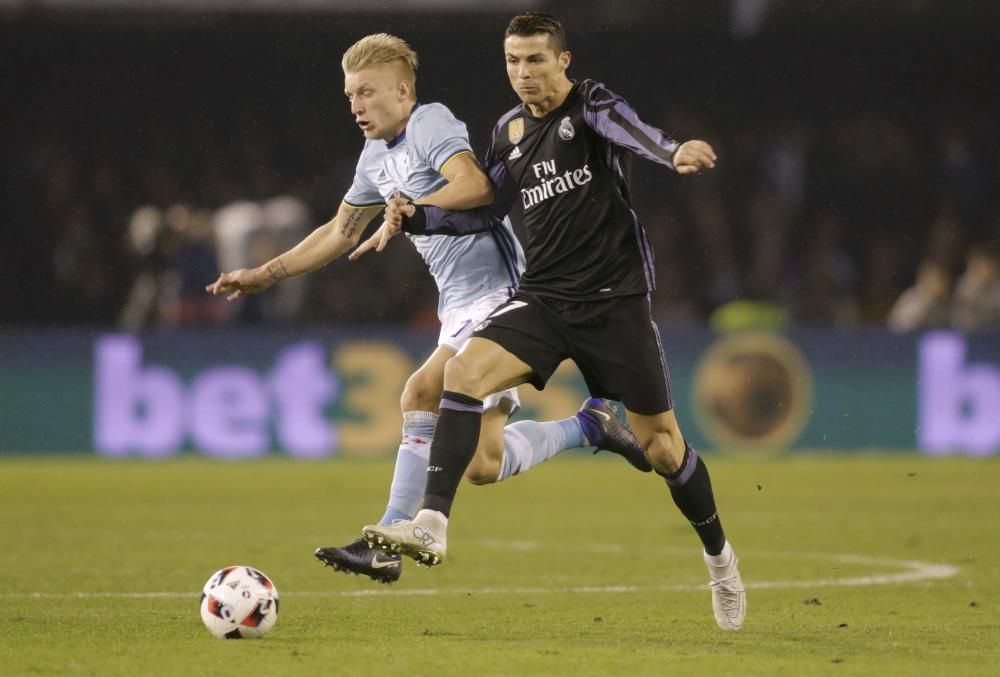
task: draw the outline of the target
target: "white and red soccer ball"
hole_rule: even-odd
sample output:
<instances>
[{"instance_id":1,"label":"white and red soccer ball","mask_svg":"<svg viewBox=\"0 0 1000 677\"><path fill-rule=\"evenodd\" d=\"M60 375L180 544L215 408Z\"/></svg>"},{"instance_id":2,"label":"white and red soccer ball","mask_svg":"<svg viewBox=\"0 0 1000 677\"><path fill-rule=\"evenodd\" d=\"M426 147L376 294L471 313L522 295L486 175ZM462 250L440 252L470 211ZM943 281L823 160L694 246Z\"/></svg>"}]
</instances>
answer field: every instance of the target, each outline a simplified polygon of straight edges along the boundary
<instances>
[{"instance_id":1,"label":"white and red soccer ball","mask_svg":"<svg viewBox=\"0 0 1000 677\"><path fill-rule=\"evenodd\" d=\"M263 572L248 566L230 566L222 569L213 574L203 588L200 607L202 620L210 632L218 638L229 639L258 638L267 634L273 627L277 619L279 602L278 592L273 583Z\"/></svg>"}]
</instances>

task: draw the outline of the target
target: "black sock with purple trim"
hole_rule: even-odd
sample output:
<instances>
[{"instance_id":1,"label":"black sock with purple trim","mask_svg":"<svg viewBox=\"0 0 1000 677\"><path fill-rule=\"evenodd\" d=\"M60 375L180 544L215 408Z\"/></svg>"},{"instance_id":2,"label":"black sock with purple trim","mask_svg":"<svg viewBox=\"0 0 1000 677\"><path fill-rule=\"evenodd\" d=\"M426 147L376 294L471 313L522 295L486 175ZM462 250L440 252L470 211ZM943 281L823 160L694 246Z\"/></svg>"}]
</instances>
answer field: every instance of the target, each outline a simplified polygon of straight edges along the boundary
<instances>
[{"instance_id":1,"label":"black sock with purple trim","mask_svg":"<svg viewBox=\"0 0 1000 677\"><path fill-rule=\"evenodd\" d=\"M692 446L685 441L685 454L679 469L671 474L658 473L664 478L670 490L673 501L694 528L709 555L718 555L722 550L726 541L721 523L716 507L710 479L707 468Z\"/></svg>"},{"instance_id":2,"label":"black sock with purple trim","mask_svg":"<svg viewBox=\"0 0 1000 677\"><path fill-rule=\"evenodd\" d=\"M459 393L444 391L442 398L434 437L431 446L423 508L442 512L446 517L450 515L451 506L462 478L475 453L479 438L483 406L483 401Z\"/></svg>"}]
</instances>

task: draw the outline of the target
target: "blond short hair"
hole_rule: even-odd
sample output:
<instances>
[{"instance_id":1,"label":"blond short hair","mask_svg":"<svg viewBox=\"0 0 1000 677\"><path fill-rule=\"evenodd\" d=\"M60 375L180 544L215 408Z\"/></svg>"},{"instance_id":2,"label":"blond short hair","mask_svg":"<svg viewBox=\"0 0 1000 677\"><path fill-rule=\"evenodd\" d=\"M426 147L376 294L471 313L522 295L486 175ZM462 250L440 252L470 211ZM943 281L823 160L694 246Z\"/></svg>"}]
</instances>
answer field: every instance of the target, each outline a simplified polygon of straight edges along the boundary
<instances>
[{"instance_id":1,"label":"blond short hair","mask_svg":"<svg viewBox=\"0 0 1000 677\"><path fill-rule=\"evenodd\" d=\"M379 33L366 36L355 43L343 54L342 66L345 73L354 73L369 67L384 64L392 64L397 62L403 69L411 85L415 85L418 56L404 39L385 33Z\"/></svg>"}]
</instances>

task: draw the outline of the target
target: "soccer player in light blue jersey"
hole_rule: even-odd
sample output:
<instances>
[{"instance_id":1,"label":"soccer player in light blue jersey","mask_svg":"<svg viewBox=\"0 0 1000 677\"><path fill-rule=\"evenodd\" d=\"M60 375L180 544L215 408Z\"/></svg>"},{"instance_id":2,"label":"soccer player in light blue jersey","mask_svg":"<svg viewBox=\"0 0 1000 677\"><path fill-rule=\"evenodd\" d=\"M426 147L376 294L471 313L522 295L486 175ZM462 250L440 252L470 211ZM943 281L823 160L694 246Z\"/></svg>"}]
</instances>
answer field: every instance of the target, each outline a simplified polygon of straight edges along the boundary
<instances>
[{"instance_id":1,"label":"soccer player in light blue jersey","mask_svg":"<svg viewBox=\"0 0 1000 677\"><path fill-rule=\"evenodd\" d=\"M492 203L492 185L473 155L465 126L441 103L418 104L415 90L417 55L404 40L382 33L362 38L345 53L342 64L351 111L366 140L352 185L333 220L315 230L295 247L259 267L224 273L206 290L233 300L265 290L282 279L316 270L353 249L364 230L392 198L400 195L429 210L467 210ZM479 323L513 294L525 264L522 249L513 235L509 221L498 219L488 231L460 237L407 235L426 262L440 292L438 314L442 325L437 348L408 380L401 398L403 427L388 504L380 524L413 517L420 506L425 487L430 446L436 427L447 361L461 349ZM482 443L464 477L474 484L492 483L525 471L570 447L593 446L620 454L633 464L648 465L634 436L612 413L605 400L589 399L575 416L556 422L520 421L507 426L508 417L519 407L516 388L498 392L484 402ZM318 548L316 558L340 571L365 575L388 584L400 578L400 555L383 553L359 539L345 546Z\"/></svg>"}]
</instances>

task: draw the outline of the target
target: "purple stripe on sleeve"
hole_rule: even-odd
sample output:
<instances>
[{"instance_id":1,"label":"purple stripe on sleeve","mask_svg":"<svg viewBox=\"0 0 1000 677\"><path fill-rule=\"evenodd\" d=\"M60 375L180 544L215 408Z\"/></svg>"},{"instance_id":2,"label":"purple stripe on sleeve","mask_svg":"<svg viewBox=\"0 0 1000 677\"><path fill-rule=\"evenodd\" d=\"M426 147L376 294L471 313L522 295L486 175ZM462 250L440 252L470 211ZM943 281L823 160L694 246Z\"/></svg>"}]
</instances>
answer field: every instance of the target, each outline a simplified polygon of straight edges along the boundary
<instances>
[{"instance_id":1,"label":"purple stripe on sleeve","mask_svg":"<svg viewBox=\"0 0 1000 677\"><path fill-rule=\"evenodd\" d=\"M636 143L640 144L639 154L643 154L640 150L646 150L648 159L658 161L672 167L671 159L678 144L669 138L660 130L641 121L633 110L622 102L616 105L608 111L608 118L616 126L611 128L612 131L616 127L626 133ZM619 145L625 145L624 141Z\"/></svg>"},{"instance_id":2,"label":"purple stripe on sleeve","mask_svg":"<svg viewBox=\"0 0 1000 677\"><path fill-rule=\"evenodd\" d=\"M632 107L623 99L602 86L595 83L588 92L588 98L585 104L585 117L589 125L610 142L627 149L647 159L673 168L672 157L679 144L665 135L661 130L642 121Z\"/></svg>"}]
</instances>

